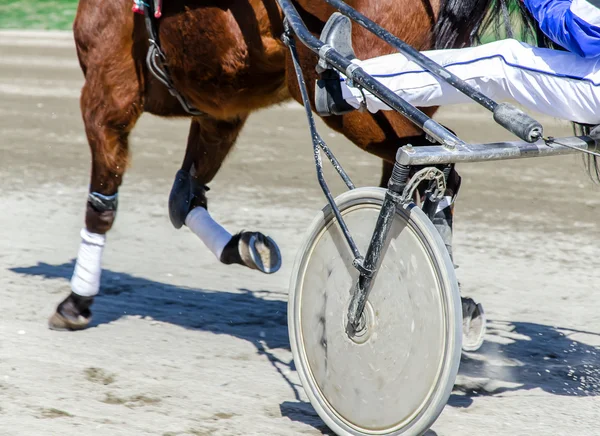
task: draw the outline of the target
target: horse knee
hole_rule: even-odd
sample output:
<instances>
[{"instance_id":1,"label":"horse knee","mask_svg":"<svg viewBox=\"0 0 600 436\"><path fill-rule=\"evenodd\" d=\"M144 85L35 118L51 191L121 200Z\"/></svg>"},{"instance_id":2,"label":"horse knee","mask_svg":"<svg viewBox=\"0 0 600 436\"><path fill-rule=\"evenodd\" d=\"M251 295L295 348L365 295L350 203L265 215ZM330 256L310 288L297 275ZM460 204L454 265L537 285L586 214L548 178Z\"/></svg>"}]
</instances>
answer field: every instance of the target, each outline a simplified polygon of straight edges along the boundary
<instances>
[{"instance_id":1,"label":"horse knee","mask_svg":"<svg viewBox=\"0 0 600 436\"><path fill-rule=\"evenodd\" d=\"M192 177L189 171L181 169L177 173L170 194L168 203L169 211L169 215L172 225L177 229L181 228L185 222L187 215L193 208L198 206L207 208L206 192L210 189L201 183L196 178Z\"/></svg>"},{"instance_id":2,"label":"horse knee","mask_svg":"<svg viewBox=\"0 0 600 436\"><path fill-rule=\"evenodd\" d=\"M91 192L88 197L85 221L87 230L93 233L104 234L110 230L116 217L116 213L118 202L118 195L115 193L114 195L108 196L95 192Z\"/></svg>"}]
</instances>

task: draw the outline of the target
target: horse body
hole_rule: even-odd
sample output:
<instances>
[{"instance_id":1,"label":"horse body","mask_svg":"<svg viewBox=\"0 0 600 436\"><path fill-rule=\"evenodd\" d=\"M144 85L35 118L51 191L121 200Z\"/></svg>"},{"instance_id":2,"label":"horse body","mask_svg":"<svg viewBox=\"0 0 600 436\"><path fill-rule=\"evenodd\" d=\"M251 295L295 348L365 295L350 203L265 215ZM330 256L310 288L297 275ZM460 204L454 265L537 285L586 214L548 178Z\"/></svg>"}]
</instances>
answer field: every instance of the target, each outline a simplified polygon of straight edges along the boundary
<instances>
[{"instance_id":1,"label":"horse body","mask_svg":"<svg viewBox=\"0 0 600 436\"><path fill-rule=\"evenodd\" d=\"M200 110L215 119L230 119L243 116L254 110L280 102L288 98L284 77L286 50L280 39L283 29L281 16L274 0L216 2L216 7L202 2L171 2L164 10L160 23L160 38L176 88L184 92L187 98Z\"/></svg>"},{"instance_id":2,"label":"horse body","mask_svg":"<svg viewBox=\"0 0 600 436\"><path fill-rule=\"evenodd\" d=\"M193 207L206 207L205 187L215 176L232 148L250 112L293 98L302 101L289 54L281 39L283 32L283 16L275 0L170 0L165 2L159 24L159 37L174 86L203 116L192 116L187 146L180 173L195 194L189 197L189 206L176 221L180 227ZM131 12L131 0L100 1L80 0L73 28L78 58L86 80L81 95L81 110L92 158L90 192L96 196L88 201L85 222L88 233L103 235L110 230L116 215L116 196L129 160L128 136L143 112L169 117L189 116L181 105L151 73L145 63L149 44L143 16ZM430 49L441 39L434 37L434 27L440 24L440 10L444 13L442 33L450 35L443 41L446 46L463 44L475 25L463 29L454 20L456 10L478 9L473 15L483 17L490 0L351 0L347 3L418 49ZM355 111L343 116L325 117L324 121L359 147L383 159L383 183L387 182L397 149L408 142L418 146L426 142L423 133L398 113L389 111L372 114ZM334 10L321 0L296 0L297 7L309 30L318 35ZM354 48L358 57L364 59L392 53L394 49L356 24L353 28ZM314 95L317 57L306 48L298 45L300 60L310 94ZM220 260L225 263L249 264L239 257L237 246L229 245ZM429 108L426 112L431 116L437 108Z\"/></svg>"},{"instance_id":3,"label":"horse body","mask_svg":"<svg viewBox=\"0 0 600 436\"><path fill-rule=\"evenodd\" d=\"M218 140L226 148L227 138L234 141L250 111L279 103L291 97L301 100L286 48L281 41L283 29L281 13L275 0L234 0L214 2L173 0L165 3L160 21L159 36L175 87L197 108L208 116L193 119L192 124L200 124L204 138L197 138L197 128L192 127L189 142L202 147L201 142ZM126 166L127 148L126 137L143 111L162 116L187 116L179 103L150 73L145 62L148 45L147 36L142 17L130 12L131 1L103 2L80 0L74 31L78 55L86 80L81 99L81 107L94 161L108 158L107 164L118 163L119 168L98 168L98 172L114 172L109 177L92 175L92 189L109 195L113 194ZM400 138L420 134L401 116L392 112L377 116L353 112L343 117L326 119L327 124L361 147L392 162ZM436 18L432 11L439 9L439 3L425 7L426 2L383 0L376 2L357 0L348 3L367 15L380 17L383 25L418 48L431 48L431 31ZM392 53L393 49L360 27L355 25L354 33L355 49L359 57L366 58ZM317 35L333 10L319 0L306 0L299 3L299 9L312 12L306 22ZM300 53L310 92L314 89L316 57L300 46ZM209 158L197 166L208 165ZM99 182L96 178L107 178L111 180Z\"/></svg>"}]
</instances>

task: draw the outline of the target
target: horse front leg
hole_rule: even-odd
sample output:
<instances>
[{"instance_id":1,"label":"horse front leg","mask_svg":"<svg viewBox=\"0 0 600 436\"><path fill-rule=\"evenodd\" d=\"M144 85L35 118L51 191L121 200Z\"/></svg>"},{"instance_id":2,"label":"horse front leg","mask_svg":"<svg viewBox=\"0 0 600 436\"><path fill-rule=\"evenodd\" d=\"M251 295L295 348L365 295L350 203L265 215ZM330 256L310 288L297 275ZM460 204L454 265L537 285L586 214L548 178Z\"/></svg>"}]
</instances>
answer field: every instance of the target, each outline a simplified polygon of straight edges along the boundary
<instances>
[{"instance_id":1,"label":"horse front leg","mask_svg":"<svg viewBox=\"0 0 600 436\"><path fill-rule=\"evenodd\" d=\"M281 255L277 244L269 237L259 232L250 232L244 231L233 235L212 218L208 211L208 204L206 196L207 186L216 175L226 157L232 148L248 116L244 115L231 120L224 121L205 117L194 119L191 125L185 157L181 168L177 173L169 199L169 212L171 221L175 228L181 228L184 224L204 243L220 262L227 264L237 264L269 274L276 272L281 267Z\"/></svg>"},{"instance_id":2,"label":"horse front leg","mask_svg":"<svg viewBox=\"0 0 600 436\"><path fill-rule=\"evenodd\" d=\"M92 157L91 178L85 216L85 225L80 232L81 238L77 259L71 281L71 293L58 306L55 312L49 319L49 327L54 330L79 330L87 327L91 319L91 306L100 289L101 262L107 234L114 222L116 215L118 190L127 165L128 157L128 135L143 110L135 77L105 74L101 69L88 69L81 97L81 110ZM106 82L111 78L116 81L117 89ZM111 93L112 88L120 91Z\"/></svg>"}]
</instances>

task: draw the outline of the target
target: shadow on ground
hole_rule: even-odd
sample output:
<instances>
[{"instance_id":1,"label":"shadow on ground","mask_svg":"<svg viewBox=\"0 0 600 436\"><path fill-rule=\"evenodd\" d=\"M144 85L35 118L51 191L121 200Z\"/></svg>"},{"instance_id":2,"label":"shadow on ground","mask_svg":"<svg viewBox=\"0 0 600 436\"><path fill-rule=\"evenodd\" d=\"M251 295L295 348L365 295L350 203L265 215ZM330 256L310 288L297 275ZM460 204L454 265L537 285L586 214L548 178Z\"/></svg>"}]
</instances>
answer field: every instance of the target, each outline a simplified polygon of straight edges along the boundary
<instances>
[{"instance_id":1,"label":"shadow on ground","mask_svg":"<svg viewBox=\"0 0 600 436\"><path fill-rule=\"evenodd\" d=\"M270 291L252 291L241 288L238 293L176 286L105 269L102 278L102 290L94 305L94 326L112 322L124 316L136 315L192 329L204 330L219 334L231 335L249 341L255 345L258 353L265 355L294 391L296 402L285 402L280 405L282 415L312 426L326 434L331 434L310 404L301 401L299 391L301 387L285 376L283 369L295 370L293 361L283 362L268 351L277 348L290 349L287 328L287 302L280 299L272 299ZM577 333L598 337L598 334L533 323L489 321L488 335L482 348L476 353L463 354L458 380L448 404L455 407L469 407L477 396L500 395L506 392L540 388L553 395L581 396L600 395L600 348L574 340L571 336ZM74 266L74 260L60 265L41 263L34 266L13 268L14 273L51 279L70 279Z\"/></svg>"},{"instance_id":2,"label":"shadow on ground","mask_svg":"<svg viewBox=\"0 0 600 436\"><path fill-rule=\"evenodd\" d=\"M141 316L191 329L206 330L214 333L230 335L253 342L263 342L268 349L281 348L290 349L287 333L287 301L269 298L274 294L269 291L252 291L245 289L233 292L176 286L105 269L102 270L101 292L96 299L92 308L94 316L91 327L112 322L124 316ZM35 266L11 269L15 273L43 277L49 279L70 279L74 268L74 261L58 265L40 263Z\"/></svg>"},{"instance_id":3,"label":"shadow on ground","mask_svg":"<svg viewBox=\"0 0 600 436\"><path fill-rule=\"evenodd\" d=\"M600 343L600 334L561 327L522 322L488 321L488 333L485 343L477 353L467 353L462 356L459 378L449 404L458 407L468 407L475 397L485 395L500 395L507 392L521 390L541 389L551 394L563 396L600 396L600 347L589 345L574 339L573 335L583 335L591 338L593 343Z\"/></svg>"}]
</instances>

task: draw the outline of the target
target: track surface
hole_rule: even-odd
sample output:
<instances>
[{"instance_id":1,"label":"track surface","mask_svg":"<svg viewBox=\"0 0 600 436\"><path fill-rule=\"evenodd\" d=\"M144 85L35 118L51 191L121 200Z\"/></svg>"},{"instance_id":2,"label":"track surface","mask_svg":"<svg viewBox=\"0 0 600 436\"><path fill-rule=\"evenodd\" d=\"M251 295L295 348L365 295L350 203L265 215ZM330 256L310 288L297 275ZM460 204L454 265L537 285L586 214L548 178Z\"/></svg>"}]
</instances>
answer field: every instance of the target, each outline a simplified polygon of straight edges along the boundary
<instances>
[{"instance_id":1,"label":"track surface","mask_svg":"<svg viewBox=\"0 0 600 436\"><path fill-rule=\"evenodd\" d=\"M316 181L308 132L301 108L294 103L252 115L235 150L212 185L208 204L214 216L232 232L242 229L264 230L279 242L285 262L279 273L269 277L237 266L222 266L187 229L172 229L165 206L172 181L183 155L188 126L185 120L163 120L145 114L130 140L134 160L121 192L119 213L105 250L102 293L94 307L94 328L78 333L53 333L46 328L46 319L67 291L82 227L90 158L77 103L82 79L69 33L0 33L0 317L0 435L275 435L320 434L328 431L307 401L291 362L286 323L286 297L291 268L306 227L325 202ZM600 411L600 229L600 190L587 179L579 156L526 161L462 165L463 185L456 211L455 252L464 293L482 302L491 321L483 350L464 356L455 391L431 435L596 435ZM487 141L511 138L476 107L450 107L437 117L468 141ZM325 129L324 135L358 186L378 183L380 162ZM549 134L570 135L569 125L543 118ZM341 185L328 171L333 188L340 194Z\"/></svg>"}]
</instances>

